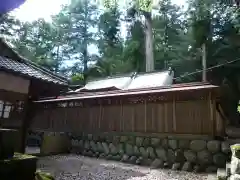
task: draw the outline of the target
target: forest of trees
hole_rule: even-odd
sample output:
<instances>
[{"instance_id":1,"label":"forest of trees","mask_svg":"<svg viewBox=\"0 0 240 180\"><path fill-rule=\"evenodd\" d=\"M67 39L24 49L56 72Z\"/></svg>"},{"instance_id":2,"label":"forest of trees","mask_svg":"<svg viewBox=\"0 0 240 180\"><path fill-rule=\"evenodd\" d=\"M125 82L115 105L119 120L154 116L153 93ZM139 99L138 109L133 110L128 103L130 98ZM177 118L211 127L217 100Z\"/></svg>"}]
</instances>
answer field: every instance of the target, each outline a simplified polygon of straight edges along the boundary
<instances>
[{"instance_id":1,"label":"forest of trees","mask_svg":"<svg viewBox=\"0 0 240 180\"><path fill-rule=\"evenodd\" d=\"M129 0L130 4L125 7L119 1L113 0L102 0L103 4L94 4L89 0L72 0L70 4L64 5L59 13L53 16L51 22L47 22L43 19L39 19L33 22L21 22L16 18L6 14L0 17L0 27L1 35L9 41L17 52L28 59L47 68L56 73L62 74L70 79L72 84L83 84L89 79L99 77L103 77L136 71L141 72L167 69L170 67L175 71L176 82L184 82L201 81L202 57L206 57L207 75L207 80L212 83L227 87L226 96L222 96L221 103L226 115L233 119L237 119L236 110L240 96L240 11L238 0L186 0L186 6L185 8L172 4L171 0L162 0L153 5L151 0Z\"/></svg>"},{"instance_id":2,"label":"forest of trees","mask_svg":"<svg viewBox=\"0 0 240 180\"><path fill-rule=\"evenodd\" d=\"M240 23L239 12L236 5L229 1L211 0L190 0L186 2L187 8L182 8L171 3L171 0L162 0L149 11L145 11L136 3L127 7L123 7L118 3L110 4L115 0L108 0L102 1L106 4L93 4L88 0L72 0L70 4L63 6L62 9L58 14L53 16L51 22L46 22L43 18L32 22L22 22L7 14L2 17L0 23L1 34L9 40L17 51L23 56L55 72L63 74L72 79L73 83L84 83L87 78L102 77L135 71L142 72L146 71L146 63L145 59L151 60L153 58L155 71L170 68L174 69L176 77L185 76L181 78L177 78L178 82L182 82L197 81L201 80L201 73L197 73L190 76L183 75L202 69L202 53L201 48L203 43L206 47L207 59L207 67L234 60L240 57L240 46L239 27ZM145 46L147 31L147 27L146 18L151 23L150 32L150 38L152 35L152 55L146 57L146 51ZM143 0L142 2L152 2L148 0ZM137 3L141 2L140 0L135 0Z\"/></svg>"}]
</instances>

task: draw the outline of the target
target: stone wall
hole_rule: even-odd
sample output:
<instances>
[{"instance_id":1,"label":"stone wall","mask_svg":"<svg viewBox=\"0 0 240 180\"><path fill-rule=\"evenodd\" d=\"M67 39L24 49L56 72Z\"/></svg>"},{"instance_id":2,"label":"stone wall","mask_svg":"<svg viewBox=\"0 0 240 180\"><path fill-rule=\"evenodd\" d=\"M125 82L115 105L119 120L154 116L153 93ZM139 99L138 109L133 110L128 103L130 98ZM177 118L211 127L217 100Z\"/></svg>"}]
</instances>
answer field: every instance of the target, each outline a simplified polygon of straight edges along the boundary
<instances>
[{"instance_id":1,"label":"stone wall","mask_svg":"<svg viewBox=\"0 0 240 180\"><path fill-rule=\"evenodd\" d=\"M199 172L215 172L217 168L221 168L225 166L227 161L229 161L231 156L230 144L224 141L214 140L200 136L166 136L164 135L156 137L136 136L135 133L124 135L120 135L104 133L96 135L90 134L80 135L68 134L71 141L71 152L86 156L106 159L147 166L151 166L153 168L171 168L174 170L179 170ZM37 133L31 132L30 137L37 136L37 142L41 141L43 133Z\"/></svg>"},{"instance_id":2,"label":"stone wall","mask_svg":"<svg viewBox=\"0 0 240 180\"><path fill-rule=\"evenodd\" d=\"M164 137L150 137L110 135L106 134L98 135L87 134L89 135L75 136L71 135L72 148L72 152L81 154L87 156L125 162L135 164L149 166L153 168L171 168L174 170L179 170L199 172L205 171L208 172L215 172L219 168L224 167L229 159L231 153L230 150L230 145L226 142L222 142L217 140L184 138L172 137L168 136Z\"/></svg>"}]
</instances>

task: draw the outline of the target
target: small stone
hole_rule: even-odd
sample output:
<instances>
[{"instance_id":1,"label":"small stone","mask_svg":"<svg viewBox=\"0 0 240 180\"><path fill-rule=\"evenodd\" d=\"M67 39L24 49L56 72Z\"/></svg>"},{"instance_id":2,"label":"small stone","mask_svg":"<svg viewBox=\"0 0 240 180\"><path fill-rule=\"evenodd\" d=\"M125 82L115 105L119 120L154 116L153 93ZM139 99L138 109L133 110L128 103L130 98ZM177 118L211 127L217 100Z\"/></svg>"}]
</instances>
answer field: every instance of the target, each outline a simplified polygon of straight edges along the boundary
<instances>
[{"instance_id":1,"label":"small stone","mask_svg":"<svg viewBox=\"0 0 240 180\"><path fill-rule=\"evenodd\" d=\"M230 143L225 141L226 142L222 142L221 145L221 149L223 153L228 154L231 152L230 145Z\"/></svg>"},{"instance_id":2,"label":"small stone","mask_svg":"<svg viewBox=\"0 0 240 180\"><path fill-rule=\"evenodd\" d=\"M214 164L219 167L224 167L226 164L227 158L225 154L221 153L216 153L218 154L214 154L213 159Z\"/></svg>"},{"instance_id":3,"label":"small stone","mask_svg":"<svg viewBox=\"0 0 240 180\"><path fill-rule=\"evenodd\" d=\"M181 167L181 163L174 163L172 166L172 170L179 170Z\"/></svg>"},{"instance_id":4,"label":"small stone","mask_svg":"<svg viewBox=\"0 0 240 180\"><path fill-rule=\"evenodd\" d=\"M136 146L134 146L134 150L133 148L134 154L135 156L139 156L140 154L139 148Z\"/></svg>"},{"instance_id":5,"label":"small stone","mask_svg":"<svg viewBox=\"0 0 240 180\"><path fill-rule=\"evenodd\" d=\"M209 141L207 144L207 146L208 150L212 153L216 153L220 151L221 147L221 145L220 141L214 140L213 141Z\"/></svg>"},{"instance_id":6,"label":"small stone","mask_svg":"<svg viewBox=\"0 0 240 180\"><path fill-rule=\"evenodd\" d=\"M183 151L180 149L179 149L175 151L175 161L181 163L185 162L185 159Z\"/></svg>"},{"instance_id":7,"label":"small stone","mask_svg":"<svg viewBox=\"0 0 240 180\"><path fill-rule=\"evenodd\" d=\"M129 144L126 144L126 148L124 149L126 149L126 153L128 156L132 156L134 154L133 151L133 146Z\"/></svg>"},{"instance_id":8,"label":"small stone","mask_svg":"<svg viewBox=\"0 0 240 180\"><path fill-rule=\"evenodd\" d=\"M188 140L179 140L179 149L189 149L190 143L190 141Z\"/></svg>"},{"instance_id":9,"label":"small stone","mask_svg":"<svg viewBox=\"0 0 240 180\"><path fill-rule=\"evenodd\" d=\"M196 173L202 172L201 171L201 167L199 165L195 165L193 168L193 172Z\"/></svg>"},{"instance_id":10,"label":"small stone","mask_svg":"<svg viewBox=\"0 0 240 180\"><path fill-rule=\"evenodd\" d=\"M140 151L141 156L145 158L148 158L148 153L145 149L144 147L140 147L139 151Z\"/></svg>"},{"instance_id":11,"label":"small stone","mask_svg":"<svg viewBox=\"0 0 240 180\"><path fill-rule=\"evenodd\" d=\"M153 148L152 147L148 147L147 150L147 154L148 152L149 157L153 159L156 158L156 155Z\"/></svg>"},{"instance_id":12,"label":"small stone","mask_svg":"<svg viewBox=\"0 0 240 180\"><path fill-rule=\"evenodd\" d=\"M110 152L112 155L116 155L118 153L118 149L112 144L114 143L110 143L109 148Z\"/></svg>"},{"instance_id":13,"label":"small stone","mask_svg":"<svg viewBox=\"0 0 240 180\"><path fill-rule=\"evenodd\" d=\"M111 158L116 161L120 161L121 160L121 156L120 155L116 155Z\"/></svg>"},{"instance_id":14,"label":"small stone","mask_svg":"<svg viewBox=\"0 0 240 180\"><path fill-rule=\"evenodd\" d=\"M160 159L155 159L151 164L151 168L159 168L163 167L163 161Z\"/></svg>"},{"instance_id":15,"label":"small stone","mask_svg":"<svg viewBox=\"0 0 240 180\"><path fill-rule=\"evenodd\" d=\"M97 142L97 151L101 153L105 152L104 151L102 144L99 142Z\"/></svg>"},{"instance_id":16,"label":"small stone","mask_svg":"<svg viewBox=\"0 0 240 180\"><path fill-rule=\"evenodd\" d=\"M128 137L126 136L121 136L120 141L120 142L124 143L128 141Z\"/></svg>"},{"instance_id":17,"label":"small stone","mask_svg":"<svg viewBox=\"0 0 240 180\"><path fill-rule=\"evenodd\" d=\"M210 166L206 168L206 173L210 173L217 172L217 167L215 166Z\"/></svg>"},{"instance_id":18,"label":"small stone","mask_svg":"<svg viewBox=\"0 0 240 180\"><path fill-rule=\"evenodd\" d=\"M192 164L190 162L186 162L183 164L182 171L186 171L191 172L193 169Z\"/></svg>"},{"instance_id":19,"label":"small stone","mask_svg":"<svg viewBox=\"0 0 240 180\"><path fill-rule=\"evenodd\" d=\"M122 155L125 153L124 148L124 144L121 143L117 145L119 146L117 147L118 151L119 154Z\"/></svg>"},{"instance_id":20,"label":"small stone","mask_svg":"<svg viewBox=\"0 0 240 180\"><path fill-rule=\"evenodd\" d=\"M120 143L121 137L119 136L115 136L114 135L113 140L114 145L116 145Z\"/></svg>"},{"instance_id":21,"label":"small stone","mask_svg":"<svg viewBox=\"0 0 240 180\"><path fill-rule=\"evenodd\" d=\"M135 145L135 137L133 136L129 136L128 139L128 144L133 145Z\"/></svg>"},{"instance_id":22,"label":"small stone","mask_svg":"<svg viewBox=\"0 0 240 180\"><path fill-rule=\"evenodd\" d=\"M102 144L103 148L103 150L106 155L109 154L109 148L107 144L108 143L103 142Z\"/></svg>"},{"instance_id":23,"label":"small stone","mask_svg":"<svg viewBox=\"0 0 240 180\"><path fill-rule=\"evenodd\" d=\"M90 142L93 138L93 135L92 134L88 134L87 137L87 138Z\"/></svg>"},{"instance_id":24,"label":"small stone","mask_svg":"<svg viewBox=\"0 0 240 180\"><path fill-rule=\"evenodd\" d=\"M157 148L156 151L157 157L163 160L163 161L167 161L167 153L165 149L161 148Z\"/></svg>"},{"instance_id":25,"label":"small stone","mask_svg":"<svg viewBox=\"0 0 240 180\"><path fill-rule=\"evenodd\" d=\"M125 154L124 154L121 160L123 162L127 162L129 160L129 156Z\"/></svg>"},{"instance_id":26,"label":"small stone","mask_svg":"<svg viewBox=\"0 0 240 180\"><path fill-rule=\"evenodd\" d=\"M142 165L149 166L151 165L152 161L151 159L147 158L148 159L143 159L142 161Z\"/></svg>"},{"instance_id":27,"label":"small stone","mask_svg":"<svg viewBox=\"0 0 240 180\"><path fill-rule=\"evenodd\" d=\"M167 139L163 139L161 145L162 147L167 149L168 147L168 140Z\"/></svg>"},{"instance_id":28,"label":"small stone","mask_svg":"<svg viewBox=\"0 0 240 180\"><path fill-rule=\"evenodd\" d=\"M196 152L202 151L202 150L206 149L206 141L202 140L195 140L191 141L190 145L190 149Z\"/></svg>"},{"instance_id":29,"label":"small stone","mask_svg":"<svg viewBox=\"0 0 240 180\"><path fill-rule=\"evenodd\" d=\"M148 138L144 138L143 142L143 146L146 147L148 147L150 144L150 139Z\"/></svg>"},{"instance_id":30,"label":"small stone","mask_svg":"<svg viewBox=\"0 0 240 180\"><path fill-rule=\"evenodd\" d=\"M97 146L94 141L90 141L90 146L93 151L93 152L97 152Z\"/></svg>"},{"instance_id":31,"label":"small stone","mask_svg":"<svg viewBox=\"0 0 240 180\"><path fill-rule=\"evenodd\" d=\"M171 164L173 164L175 161L175 154L173 150L172 149L168 149L167 154L167 161Z\"/></svg>"},{"instance_id":32,"label":"small stone","mask_svg":"<svg viewBox=\"0 0 240 180\"><path fill-rule=\"evenodd\" d=\"M160 139L158 138L151 138L151 145L154 147L158 147L160 144Z\"/></svg>"},{"instance_id":33,"label":"small stone","mask_svg":"<svg viewBox=\"0 0 240 180\"><path fill-rule=\"evenodd\" d=\"M100 154L99 158L105 158L105 154L103 153L101 154Z\"/></svg>"},{"instance_id":34,"label":"small stone","mask_svg":"<svg viewBox=\"0 0 240 180\"><path fill-rule=\"evenodd\" d=\"M235 175L231 175L229 179L230 180L240 180L240 174L233 174Z\"/></svg>"},{"instance_id":35,"label":"small stone","mask_svg":"<svg viewBox=\"0 0 240 180\"><path fill-rule=\"evenodd\" d=\"M163 167L165 168L169 168L170 166L171 165L167 162L164 162Z\"/></svg>"},{"instance_id":36,"label":"small stone","mask_svg":"<svg viewBox=\"0 0 240 180\"><path fill-rule=\"evenodd\" d=\"M84 144L84 149L89 150L90 149L90 145L89 141L85 141Z\"/></svg>"},{"instance_id":37,"label":"small stone","mask_svg":"<svg viewBox=\"0 0 240 180\"><path fill-rule=\"evenodd\" d=\"M208 165L212 163L213 162L213 158L210 152L206 150L204 150L202 151L197 153L197 157L200 164L203 165Z\"/></svg>"},{"instance_id":38,"label":"small stone","mask_svg":"<svg viewBox=\"0 0 240 180\"><path fill-rule=\"evenodd\" d=\"M113 158L114 157L110 154L109 153L106 157L107 160L112 160Z\"/></svg>"},{"instance_id":39,"label":"small stone","mask_svg":"<svg viewBox=\"0 0 240 180\"><path fill-rule=\"evenodd\" d=\"M142 163L143 158L141 157L140 157L136 160L136 164L139 165Z\"/></svg>"},{"instance_id":40,"label":"small stone","mask_svg":"<svg viewBox=\"0 0 240 180\"><path fill-rule=\"evenodd\" d=\"M170 139L168 142L169 147L174 150L176 150L178 147L178 141L174 139Z\"/></svg>"},{"instance_id":41,"label":"small stone","mask_svg":"<svg viewBox=\"0 0 240 180\"><path fill-rule=\"evenodd\" d=\"M184 156L188 162L195 163L197 159L197 156L195 152L191 150L186 150L188 151L184 151Z\"/></svg>"},{"instance_id":42,"label":"small stone","mask_svg":"<svg viewBox=\"0 0 240 180\"><path fill-rule=\"evenodd\" d=\"M143 146L143 142L144 138L140 137L136 137L136 145L139 147Z\"/></svg>"},{"instance_id":43,"label":"small stone","mask_svg":"<svg viewBox=\"0 0 240 180\"><path fill-rule=\"evenodd\" d=\"M131 156L129 160L130 163L135 164L137 159L139 159L135 156Z\"/></svg>"}]
</instances>

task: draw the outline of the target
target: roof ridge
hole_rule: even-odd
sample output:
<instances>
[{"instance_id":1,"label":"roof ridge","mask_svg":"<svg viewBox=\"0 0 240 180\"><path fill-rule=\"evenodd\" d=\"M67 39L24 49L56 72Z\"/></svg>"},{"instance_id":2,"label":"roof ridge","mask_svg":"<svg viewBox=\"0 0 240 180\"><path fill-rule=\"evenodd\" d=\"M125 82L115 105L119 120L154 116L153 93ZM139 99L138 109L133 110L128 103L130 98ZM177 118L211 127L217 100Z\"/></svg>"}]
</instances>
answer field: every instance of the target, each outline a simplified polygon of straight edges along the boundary
<instances>
[{"instance_id":1,"label":"roof ridge","mask_svg":"<svg viewBox=\"0 0 240 180\"><path fill-rule=\"evenodd\" d=\"M1 42L8 48L20 59L17 60L21 62L29 65L33 68L40 71L45 74L50 76L51 77L55 78L60 81L65 82L67 83L68 79L64 77L52 72L49 70L27 59L22 56L11 47L10 46L3 38L0 38L0 42ZM11 58L9 58L7 59L11 59L15 61L17 61Z\"/></svg>"}]
</instances>

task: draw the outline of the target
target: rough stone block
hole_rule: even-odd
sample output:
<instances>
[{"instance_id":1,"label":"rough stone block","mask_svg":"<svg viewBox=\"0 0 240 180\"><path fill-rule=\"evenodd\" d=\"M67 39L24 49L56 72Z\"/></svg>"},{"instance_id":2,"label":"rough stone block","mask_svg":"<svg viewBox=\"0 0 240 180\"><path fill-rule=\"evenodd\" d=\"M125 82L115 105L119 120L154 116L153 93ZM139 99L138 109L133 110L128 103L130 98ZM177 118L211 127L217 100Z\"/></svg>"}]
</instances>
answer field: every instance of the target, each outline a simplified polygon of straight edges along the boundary
<instances>
[{"instance_id":1,"label":"rough stone block","mask_svg":"<svg viewBox=\"0 0 240 180\"><path fill-rule=\"evenodd\" d=\"M151 138L151 145L154 147L158 147L160 144L160 139L158 138Z\"/></svg>"},{"instance_id":2,"label":"rough stone block","mask_svg":"<svg viewBox=\"0 0 240 180\"><path fill-rule=\"evenodd\" d=\"M144 138L143 142L143 146L146 147L150 146L151 145L150 142L150 138L146 138L148 137Z\"/></svg>"},{"instance_id":3,"label":"rough stone block","mask_svg":"<svg viewBox=\"0 0 240 180\"><path fill-rule=\"evenodd\" d=\"M128 144L126 144L125 147L126 154L129 156L132 156L134 154L133 147L132 145Z\"/></svg>"},{"instance_id":4,"label":"rough stone block","mask_svg":"<svg viewBox=\"0 0 240 180\"><path fill-rule=\"evenodd\" d=\"M212 153L216 153L220 151L221 149L221 142L216 140L211 140L213 141L208 141L207 146L208 150Z\"/></svg>"},{"instance_id":5,"label":"rough stone block","mask_svg":"<svg viewBox=\"0 0 240 180\"><path fill-rule=\"evenodd\" d=\"M168 149L167 154L167 161L171 164L173 164L174 163L176 158L175 155L174 151L172 149Z\"/></svg>"},{"instance_id":6,"label":"rough stone block","mask_svg":"<svg viewBox=\"0 0 240 180\"><path fill-rule=\"evenodd\" d=\"M189 149L190 143L190 141L188 140L179 140L179 149Z\"/></svg>"},{"instance_id":7,"label":"rough stone block","mask_svg":"<svg viewBox=\"0 0 240 180\"><path fill-rule=\"evenodd\" d=\"M126 143L128 141L128 137L126 136L121 136L120 141L122 143Z\"/></svg>"},{"instance_id":8,"label":"rough stone block","mask_svg":"<svg viewBox=\"0 0 240 180\"><path fill-rule=\"evenodd\" d=\"M213 160L214 164L218 166L219 167L224 167L226 163L227 159L226 155L222 153L218 153L213 155Z\"/></svg>"},{"instance_id":9,"label":"rough stone block","mask_svg":"<svg viewBox=\"0 0 240 180\"><path fill-rule=\"evenodd\" d=\"M157 148L156 151L157 157L163 160L164 161L168 160L167 159L167 153L165 149L161 148Z\"/></svg>"},{"instance_id":10,"label":"rough stone block","mask_svg":"<svg viewBox=\"0 0 240 180\"><path fill-rule=\"evenodd\" d=\"M181 163L174 163L172 166L172 170L179 170L181 167Z\"/></svg>"},{"instance_id":11,"label":"rough stone block","mask_svg":"<svg viewBox=\"0 0 240 180\"><path fill-rule=\"evenodd\" d=\"M135 164L137 159L139 159L135 156L131 156L129 160L130 163Z\"/></svg>"},{"instance_id":12,"label":"rough stone block","mask_svg":"<svg viewBox=\"0 0 240 180\"><path fill-rule=\"evenodd\" d=\"M139 147L143 146L143 142L144 138L142 137L136 137L136 145Z\"/></svg>"},{"instance_id":13,"label":"rough stone block","mask_svg":"<svg viewBox=\"0 0 240 180\"><path fill-rule=\"evenodd\" d=\"M190 149L196 152L202 151L202 150L206 149L206 144L207 146L206 141L202 140L194 140L192 141L191 141L190 145Z\"/></svg>"},{"instance_id":14,"label":"rough stone block","mask_svg":"<svg viewBox=\"0 0 240 180\"><path fill-rule=\"evenodd\" d=\"M217 167L215 166L210 166L206 168L206 172L209 173L217 172Z\"/></svg>"},{"instance_id":15,"label":"rough stone block","mask_svg":"<svg viewBox=\"0 0 240 180\"><path fill-rule=\"evenodd\" d=\"M197 158L200 164L203 165L208 165L212 163L213 162L213 158L210 152L206 150L204 150L197 153Z\"/></svg>"},{"instance_id":16,"label":"rough stone block","mask_svg":"<svg viewBox=\"0 0 240 180\"><path fill-rule=\"evenodd\" d=\"M156 159L151 163L150 167L151 165L151 168L162 168L163 166L163 161L160 159Z\"/></svg>"},{"instance_id":17,"label":"rough stone block","mask_svg":"<svg viewBox=\"0 0 240 180\"><path fill-rule=\"evenodd\" d=\"M109 154L109 148L107 144L108 143L103 142L102 144L104 153L107 155Z\"/></svg>"},{"instance_id":18,"label":"rough stone block","mask_svg":"<svg viewBox=\"0 0 240 180\"><path fill-rule=\"evenodd\" d=\"M168 139L168 144L169 148L174 149L172 150L176 150L178 147L178 141L174 139L170 139L169 141Z\"/></svg>"},{"instance_id":19,"label":"rough stone block","mask_svg":"<svg viewBox=\"0 0 240 180\"><path fill-rule=\"evenodd\" d=\"M141 156L144 158L148 158L148 153L145 149L144 147L140 147L139 151L140 151Z\"/></svg>"},{"instance_id":20,"label":"rough stone block","mask_svg":"<svg viewBox=\"0 0 240 180\"><path fill-rule=\"evenodd\" d=\"M184 156L188 162L195 163L197 159L197 155L194 151L190 150L186 150L185 152L184 150Z\"/></svg>"},{"instance_id":21,"label":"rough stone block","mask_svg":"<svg viewBox=\"0 0 240 180\"><path fill-rule=\"evenodd\" d=\"M182 170L185 171L191 172L193 169L192 163L188 162L185 162L183 165Z\"/></svg>"},{"instance_id":22,"label":"rough stone block","mask_svg":"<svg viewBox=\"0 0 240 180\"><path fill-rule=\"evenodd\" d=\"M147 150L147 154L148 152L149 157L153 159L156 158L156 155L153 148L152 147L148 147Z\"/></svg>"},{"instance_id":23,"label":"rough stone block","mask_svg":"<svg viewBox=\"0 0 240 180\"><path fill-rule=\"evenodd\" d=\"M222 152L227 154L231 152L230 146L230 142L225 141L221 143L221 148Z\"/></svg>"},{"instance_id":24,"label":"rough stone block","mask_svg":"<svg viewBox=\"0 0 240 180\"><path fill-rule=\"evenodd\" d=\"M166 138L162 140L161 145L163 148L167 149L168 147L168 138L167 140Z\"/></svg>"}]
</instances>

